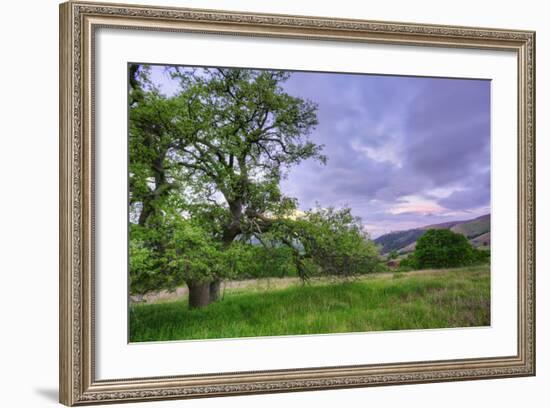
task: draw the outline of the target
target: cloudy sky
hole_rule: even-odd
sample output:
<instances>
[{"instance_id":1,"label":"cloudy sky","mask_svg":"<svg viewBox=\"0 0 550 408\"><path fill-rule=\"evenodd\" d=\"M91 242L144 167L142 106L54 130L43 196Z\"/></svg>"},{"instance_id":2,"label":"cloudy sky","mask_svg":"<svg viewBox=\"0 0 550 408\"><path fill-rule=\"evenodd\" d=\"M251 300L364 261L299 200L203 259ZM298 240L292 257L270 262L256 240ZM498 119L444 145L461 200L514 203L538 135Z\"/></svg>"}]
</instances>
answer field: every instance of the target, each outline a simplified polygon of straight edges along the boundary
<instances>
[{"instance_id":1,"label":"cloudy sky","mask_svg":"<svg viewBox=\"0 0 550 408\"><path fill-rule=\"evenodd\" d=\"M298 199L301 209L306 210L318 203L322 206L351 207L354 214L361 217L368 231L374 238L387 232L412 228L434 223L471 218L490 212L490 81L396 76L295 72L283 86L291 95L303 97L317 103L319 124L311 135L312 141L325 146L323 152L328 158L326 166L310 160L293 167L281 186L285 193ZM157 66L153 72L153 79L170 94L169 78Z\"/></svg>"}]
</instances>

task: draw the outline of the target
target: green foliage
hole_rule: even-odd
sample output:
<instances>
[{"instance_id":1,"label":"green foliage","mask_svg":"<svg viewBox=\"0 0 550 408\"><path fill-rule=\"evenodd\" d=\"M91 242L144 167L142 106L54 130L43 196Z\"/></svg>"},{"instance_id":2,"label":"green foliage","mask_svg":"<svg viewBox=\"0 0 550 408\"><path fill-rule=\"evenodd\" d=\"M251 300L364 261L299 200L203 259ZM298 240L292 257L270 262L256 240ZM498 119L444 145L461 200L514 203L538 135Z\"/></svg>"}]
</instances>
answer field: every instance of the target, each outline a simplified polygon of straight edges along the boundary
<instances>
[{"instance_id":1,"label":"green foliage","mask_svg":"<svg viewBox=\"0 0 550 408\"><path fill-rule=\"evenodd\" d=\"M472 263L473 265L490 263L490 250L488 250L473 248L472 255Z\"/></svg>"},{"instance_id":2,"label":"green foliage","mask_svg":"<svg viewBox=\"0 0 550 408\"><path fill-rule=\"evenodd\" d=\"M294 261L294 257L292 248L280 245L267 248L261 245L247 245L246 257L241 258L242 267L239 271L238 278L241 279L279 277L297 276L296 265Z\"/></svg>"},{"instance_id":3,"label":"green foliage","mask_svg":"<svg viewBox=\"0 0 550 408\"><path fill-rule=\"evenodd\" d=\"M400 271L415 269L440 268L448 268L480 264L489 262L489 252L475 249L462 234L459 234L446 229L429 229L425 233L417 242L414 252L410 254L400 262Z\"/></svg>"},{"instance_id":4,"label":"green foliage","mask_svg":"<svg viewBox=\"0 0 550 408\"><path fill-rule=\"evenodd\" d=\"M315 103L285 93L280 84L288 79L289 74L281 71L265 71L241 69L192 69L173 67L166 69L179 84L179 91L173 96L164 96L149 80L147 66L137 65L132 94L138 94L130 108L130 186L132 210L136 219L140 213L148 216L157 209L160 200L175 190L185 194L187 201L204 204L223 198L213 204L225 209L225 223L251 221L255 215L268 211L275 213L286 209L291 201L280 194L279 183L283 170L310 157L324 162L326 158L320 154L321 147L307 140L307 136L317 123Z\"/></svg>"},{"instance_id":5,"label":"green foliage","mask_svg":"<svg viewBox=\"0 0 550 408\"><path fill-rule=\"evenodd\" d=\"M130 238L130 293L143 293L154 288L172 288L184 284L188 280L208 280L216 273L231 277L231 269L226 266L231 264L230 258L232 254L221 251L219 246L201 226L191 220L185 219L176 214L169 214L156 217L154 229L131 223Z\"/></svg>"},{"instance_id":6,"label":"green foliage","mask_svg":"<svg viewBox=\"0 0 550 408\"><path fill-rule=\"evenodd\" d=\"M294 249L297 271L300 276L306 278L312 276L324 274L336 276L348 276L373 272L380 263L377 248L365 232L359 218L353 216L349 207L339 210L331 208L318 208L306 212L301 216L294 219L284 219L276 223L267 235L272 240L285 243Z\"/></svg>"},{"instance_id":7,"label":"green foliage","mask_svg":"<svg viewBox=\"0 0 550 408\"><path fill-rule=\"evenodd\" d=\"M414 270L421 269L419 265L418 259L416 257L414 252L404 258L400 261L398 269L399 271L404 272Z\"/></svg>"},{"instance_id":8,"label":"green foliage","mask_svg":"<svg viewBox=\"0 0 550 408\"><path fill-rule=\"evenodd\" d=\"M214 278L233 279L296 276L309 277L319 275L347 276L384 271L384 265L379 259L377 249L364 233L359 220L351 216L350 209L336 210L329 208L307 212L303 217L296 220L280 219L271 231L262 235L262 244L239 239L226 247L203 227L200 218L185 218L175 212L166 212L160 216L151 218L149 225L155 225L154 229L131 223L130 242L130 289L133 294L144 293L152 289L171 288L184 285L187 280L208 281ZM294 239L289 246L285 244L286 239Z\"/></svg>"},{"instance_id":9,"label":"green foliage","mask_svg":"<svg viewBox=\"0 0 550 408\"><path fill-rule=\"evenodd\" d=\"M277 290L255 289L226 291L224 301L212 304L203 309L187 310L185 299L173 302L154 304L137 304L130 307L130 341L134 342L197 339L354 332L482 326L490 325L490 275L488 266L478 266L454 270L439 271L435 273L418 275L398 274L395 279L366 277L362 279L329 284L325 282L305 285L295 285Z\"/></svg>"},{"instance_id":10,"label":"green foliage","mask_svg":"<svg viewBox=\"0 0 550 408\"><path fill-rule=\"evenodd\" d=\"M144 234L143 228L135 224L130 224L129 256L130 282L130 294L146 293L152 287L162 288L165 283L163 277L158 274L159 266L159 260L155 257L145 233Z\"/></svg>"},{"instance_id":11,"label":"green foliage","mask_svg":"<svg viewBox=\"0 0 550 408\"><path fill-rule=\"evenodd\" d=\"M388 255L388 260L393 260L398 258L399 254L396 249L392 249Z\"/></svg>"}]
</instances>

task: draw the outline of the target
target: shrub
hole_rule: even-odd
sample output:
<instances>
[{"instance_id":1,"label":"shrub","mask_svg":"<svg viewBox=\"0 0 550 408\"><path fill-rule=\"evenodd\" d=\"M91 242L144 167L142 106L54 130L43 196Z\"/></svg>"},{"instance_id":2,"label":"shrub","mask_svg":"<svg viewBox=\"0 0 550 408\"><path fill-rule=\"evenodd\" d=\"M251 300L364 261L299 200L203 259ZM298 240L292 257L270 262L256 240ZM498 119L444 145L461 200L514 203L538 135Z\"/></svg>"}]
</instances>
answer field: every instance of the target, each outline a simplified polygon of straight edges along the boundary
<instances>
[{"instance_id":1,"label":"shrub","mask_svg":"<svg viewBox=\"0 0 550 408\"><path fill-rule=\"evenodd\" d=\"M417 258L415 256L415 252L411 253L406 257L401 260L397 269L398 271L402 272L406 272L412 270L420 269Z\"/></svg>"},{"instance_id":2,"label":"shrub","mask_svg":"<svg viewBox=\"0 0 550 408\"><path fill-rule=\"evenodd\" d=\"M475 264L480 264L489 263L490 261L490 250L485 250L481 249L473 248L473 258L472 262Z\"/></svg>"},{"instance_id":3,"label":"shrub","mask_svg":"<svg viewBox=\"0 0 550 408\"><path fill-rule=\"evenodd\" d=\"M445 268L466 266L476 264L488 262L488 255L483 253L485 251L474 249L465 236L446 229L430 229L418 240L413 254L409 262L410 266L416 269L435 268Z\"/></svg>"}]
</instances>

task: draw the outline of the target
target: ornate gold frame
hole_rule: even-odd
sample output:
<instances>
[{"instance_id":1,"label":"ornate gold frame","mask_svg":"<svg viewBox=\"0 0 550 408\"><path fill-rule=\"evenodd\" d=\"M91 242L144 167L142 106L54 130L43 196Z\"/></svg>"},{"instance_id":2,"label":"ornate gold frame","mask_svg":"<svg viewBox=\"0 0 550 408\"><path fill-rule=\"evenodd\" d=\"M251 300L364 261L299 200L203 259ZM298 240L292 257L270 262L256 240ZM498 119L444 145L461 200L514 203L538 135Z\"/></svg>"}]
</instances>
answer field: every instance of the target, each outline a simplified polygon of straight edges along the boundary
<instances>
[{"instance_id":1,"label":"ornate gold frame","mask_svg":"<svg viewBox=\"0 0 550 408\"><path fill-rule=\"evenodd\" d=\"M68 2L60 5L60 401L66 405L199 397L430 382L535 375L535 32L525 31L309 17L240 13L235 12L125 5ZM94 197L93 61L94 29L107 26L123 29L158 30L346 41L360 41L402 45L406 44L513 51L517 53L518 69L518 283L518 349L516 355L490 358L298 369L254 372L129 379L96 380L94 374Z\"/></svg>"}]
</instances>

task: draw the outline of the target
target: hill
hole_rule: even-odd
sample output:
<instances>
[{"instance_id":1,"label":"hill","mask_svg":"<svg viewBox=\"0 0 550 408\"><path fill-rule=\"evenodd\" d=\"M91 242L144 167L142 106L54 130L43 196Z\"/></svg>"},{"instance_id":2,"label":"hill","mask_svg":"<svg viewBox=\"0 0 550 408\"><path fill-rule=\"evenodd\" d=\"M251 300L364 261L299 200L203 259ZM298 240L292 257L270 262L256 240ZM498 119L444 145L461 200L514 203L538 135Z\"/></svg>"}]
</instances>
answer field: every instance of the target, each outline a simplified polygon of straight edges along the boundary
<instances>
[{"instance_id":1,"label":"hill","mask_svg":"<svg viewBox=\"0 0 550 408\"><path fill-rule=\"evenodd\" d=\"M413 244L424 234L425 230L419 229L410 229L412 230L397 231L386 234L379 237L374 240L376 244L381 246L381 253L383 254L388 253L393 250L399 251L404 248L411 246Z\"/></svg>"},{"instance_id":2,"label":"hill","mask_svg":"<svg viewBox=\"0 0 550 408\"><path fill-rule=\"evenodd\" d=\"M490 247L490 213L476 218L468 220L455 221L437 224L433 224L413 229L392 232L381 236L373 241L381 247L381 253L386 254L393 250L403 253L407 253L413 251L417 240L429 229L449 229L454 232L462 234L468 238L471 244L477 247Z\"/></svg>"},{"instance_id":3,"label":"hill","mask_svg":"<svg viewBox=\"0 0 550 408\"><path fill-rule=\"evenodd\" d=\"M456 224L450 228L453 232L461 233L470 239L477 237L490 231L490 214L487 214L469 221Z\"/></svg>"}]
</instances>

